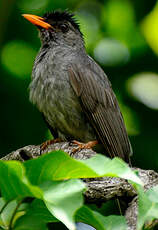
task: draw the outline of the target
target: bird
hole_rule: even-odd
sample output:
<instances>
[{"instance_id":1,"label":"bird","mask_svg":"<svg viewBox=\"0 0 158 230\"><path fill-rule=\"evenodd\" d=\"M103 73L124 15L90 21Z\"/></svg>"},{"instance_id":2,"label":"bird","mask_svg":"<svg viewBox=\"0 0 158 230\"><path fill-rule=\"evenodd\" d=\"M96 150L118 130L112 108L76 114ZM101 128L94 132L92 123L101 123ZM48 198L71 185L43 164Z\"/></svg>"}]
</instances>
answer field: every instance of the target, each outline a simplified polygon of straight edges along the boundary
<instances>
[{"instance_id":1,"label":"bird","mask_svg":"<svg viewBox=\"0 0 158 230\"><path fill-rule=\"evenodd\" d=\"M41 42L41 47L36 57L32 72L32 79L29 87L30 91L30 101L35 105L42 114L54 138L54 141L67 141L75 143L80 148L90 148L100 144L103 148L103 154L107 155L112 158L117 157L122 158L125 162L130 163L130 158L132 154L132 149L126 129L123 117L116 97L113 91L112 86L107 76L103 70L87 53L85 47L84 37L80 29L79 23L72 12L56 10L51 12L45 13L42 17L29 14L23 14L24 18L36 26L39 31L39 35Z\"/></svg>"}]
</instances>

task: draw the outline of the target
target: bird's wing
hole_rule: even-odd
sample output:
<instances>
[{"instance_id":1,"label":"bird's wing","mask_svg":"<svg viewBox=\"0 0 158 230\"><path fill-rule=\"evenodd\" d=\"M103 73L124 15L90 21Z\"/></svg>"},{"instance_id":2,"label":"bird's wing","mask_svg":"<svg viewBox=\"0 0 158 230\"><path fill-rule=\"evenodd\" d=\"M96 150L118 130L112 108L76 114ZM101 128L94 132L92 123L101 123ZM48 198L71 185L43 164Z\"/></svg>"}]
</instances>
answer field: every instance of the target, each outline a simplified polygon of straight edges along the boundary
<instances>
[{"instance_id":1,"label":"bird's wing","mask_svg":"<svg viewBox=\"0 0 158 230\"><path fill-rule=\"evenodd\" d=\"M102 82L103 76L99 77L96 72L87 67L81 67L76 65L72 65L69 69L69 76L72 87L77 95L80 99L83 110L86 114L93 127L94 127L99 138L108 153L111 157L118 156L128 162L129 160L129 156L131 153L131 147L125 127L122 115L119 108L117 100L112 90L111 86L107 82L107 78L103 71L102 73L105 75L105 86L103 80Z\"/></svg>"}]
</instances>

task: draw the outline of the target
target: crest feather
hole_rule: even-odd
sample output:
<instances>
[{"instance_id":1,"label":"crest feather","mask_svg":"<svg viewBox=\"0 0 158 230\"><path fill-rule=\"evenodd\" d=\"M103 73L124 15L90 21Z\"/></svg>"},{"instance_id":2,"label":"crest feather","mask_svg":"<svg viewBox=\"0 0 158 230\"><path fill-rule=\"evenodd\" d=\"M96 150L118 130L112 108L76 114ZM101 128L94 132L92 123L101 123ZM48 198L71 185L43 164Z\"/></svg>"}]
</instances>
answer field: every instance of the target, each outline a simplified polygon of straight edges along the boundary
<instances>
[{"instance_id":1,"label":"crest feather","mask_svg":"<svg viewBox=\"0 0 158 230\"><path fill-rule=\"evenodd\" d=\"M75 15L74 14L67 11L68 10L63 11L63 12L58 10L58 11L49 12L44 14L43 17L44 18L47 20L58 21L65 21L63 20L70 22L73 26L76 29L81 33L80 29L79 24L75 18L74 17Z\"/></svg>"}]
</instances>

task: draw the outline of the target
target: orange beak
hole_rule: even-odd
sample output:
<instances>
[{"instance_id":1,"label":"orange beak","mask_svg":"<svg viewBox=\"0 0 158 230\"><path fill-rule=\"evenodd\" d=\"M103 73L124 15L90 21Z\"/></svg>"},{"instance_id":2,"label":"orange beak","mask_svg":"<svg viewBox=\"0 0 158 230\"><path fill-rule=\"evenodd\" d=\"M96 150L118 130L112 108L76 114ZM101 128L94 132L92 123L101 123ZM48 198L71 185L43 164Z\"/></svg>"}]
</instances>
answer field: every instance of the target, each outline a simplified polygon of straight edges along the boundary
<instances>
[{"instance_id":1,"label":"orange beak","mask_svg":"<svg viewBox=\"0 0 158 230\"><path fill-rule=\"evenodd\" d=\"M28 14L23 14L22 16L25 18L33 24L37 26L39 26L46 29L52 28L52 27L48 22L47 24L44 20L44 18L34 15Z\"/></svg>"}]
</instances>

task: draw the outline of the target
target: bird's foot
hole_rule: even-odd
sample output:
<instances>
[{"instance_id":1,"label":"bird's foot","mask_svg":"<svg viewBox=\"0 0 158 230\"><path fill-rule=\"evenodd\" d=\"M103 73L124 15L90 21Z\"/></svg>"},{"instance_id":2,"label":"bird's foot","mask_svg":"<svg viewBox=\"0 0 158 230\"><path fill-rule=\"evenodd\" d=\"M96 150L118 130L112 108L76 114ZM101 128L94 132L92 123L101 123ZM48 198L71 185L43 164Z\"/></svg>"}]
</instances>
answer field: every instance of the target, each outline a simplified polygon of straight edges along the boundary
<instances>
[{"instance_id":1,"label":"bird's foot","mask_svg":"<svg viewBox=\"0 0 158 230\"><path fill-rule=\"evenodd\" d=\"M75 154L76 152L81 150L84 149L89 149L93 147L97 144L98 144L98 141L97 140L93 141L90 141L86 143L79 142L79 141L74 140L72 141L71 142L71 143L77 145L77 147L72 150L71 155Z\"/></svg>"},{"instance_id":2,"label":"bird's foot","mask_svg":"<svg viewBox=\"0 0 158 230\"><path fill-rule=\"evenodd\" d=\"M40 153L41 153L48 148L48 146L53 144L61 142L61 139L59 138L55 138L57 139L49 140L48 140L42 143L40 147Z\"/></svg>"}]
</instances>

